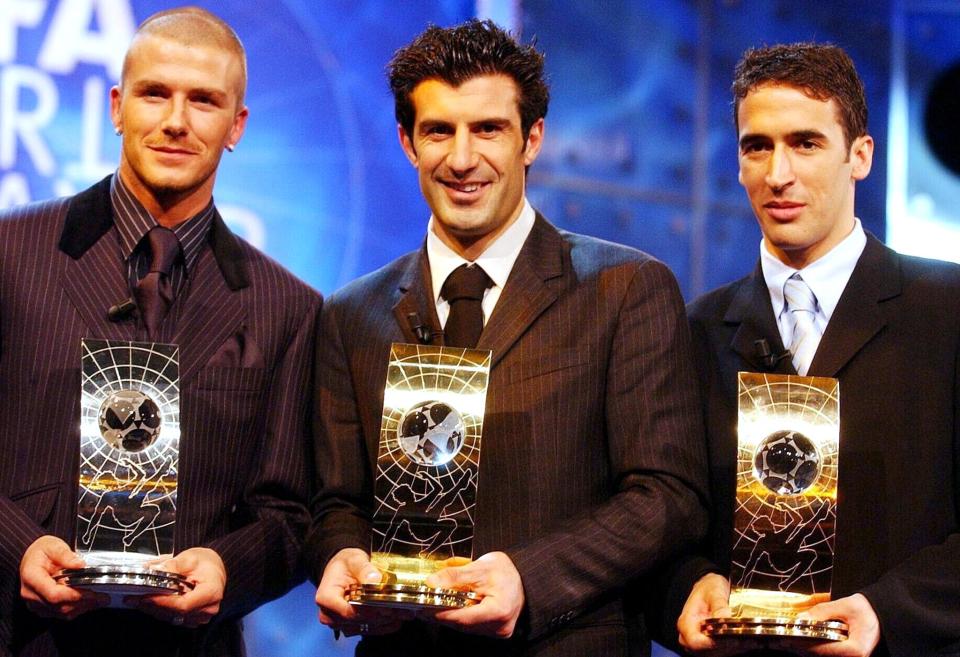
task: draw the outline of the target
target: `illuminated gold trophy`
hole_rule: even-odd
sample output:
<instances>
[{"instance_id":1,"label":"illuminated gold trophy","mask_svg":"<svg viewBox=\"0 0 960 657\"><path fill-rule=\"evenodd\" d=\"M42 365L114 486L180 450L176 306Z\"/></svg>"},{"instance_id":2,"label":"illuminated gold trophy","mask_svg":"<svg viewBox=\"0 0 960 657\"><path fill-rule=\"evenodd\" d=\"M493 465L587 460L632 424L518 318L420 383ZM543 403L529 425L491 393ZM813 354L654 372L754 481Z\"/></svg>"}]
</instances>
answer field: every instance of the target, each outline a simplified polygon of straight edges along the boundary
<instances>
[{"instance_id":1,"label":"illuminated gold trophy","mask_svg":"<svg viewBox=\"0 0 960 657\"><path fill-rule=\"evenodd\" d=\"M371 560L385 575L381 583L353 585L346 596L351 604L419 609L464 607L479 602L475 592L427 587L425 578L446 566L466 564L472 557L473 523L478 482L481 435L491 359L491 351L394 343L391 348L384 399L376 473Z\"/></svg>"},{"instance_id":2,"label":"illuminated gold trophy","mask_svg":"<svg viewBox=\"0 0 960 657\"><path fill-rule=\"evenodd\" d=\"M85 568L64 570L55 579L67 585L109 594L112 606L122 606L124 596L178 594L194 586L179 574L157 569L150 564L173 554L177 493L178 452L180 433L179 410L179 351L177 345L83 339L79 493L75 548L86 564Z\"/></svg>"},{"instance_id":3,"label":"illuminated gold trophy","mask_svg":"<svg viewBox=\"0 0 960 657\"><path fill-rule=\"evenodd\" d=\"M751 373L739 374L738 466L730 604L734 616L728 618L710 618L702 624L705 633L712 636L790 637L800 640L844 640L847 636L847 625L838 621L813 621L797 619L799 613L830 598L836 518L839 435L839 382L832 378Z\"/></svg>"}]
</instances>

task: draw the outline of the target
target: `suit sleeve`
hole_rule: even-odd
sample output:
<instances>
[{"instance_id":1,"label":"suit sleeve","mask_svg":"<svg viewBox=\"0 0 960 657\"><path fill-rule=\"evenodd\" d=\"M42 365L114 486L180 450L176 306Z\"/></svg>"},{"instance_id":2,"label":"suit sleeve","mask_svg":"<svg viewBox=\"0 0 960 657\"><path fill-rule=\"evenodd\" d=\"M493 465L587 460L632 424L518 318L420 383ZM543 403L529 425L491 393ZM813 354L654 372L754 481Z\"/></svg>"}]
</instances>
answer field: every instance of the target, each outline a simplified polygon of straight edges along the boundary
<instances>
[{"instance_id":1,"label":"suit sleeve","mask_svg":"<svg viewBox=\"0 0 960 657\"><path fill-rule=\"evenodd\" d=\"M923 548L862 591L873 607L880 621L882 639L892 657L906 657L923 654L938 654L949 646L949 653L960 647L960 533L953 532L941 543ZM960 335L955 356L953 390L953 504L957 514L957 526L960 527Z\"/></svg>"},{"instance_id":2,"label":"suit sleeve","mask_svg":"<svg viewBox=\"0 0 960 657\"><path fill-rule=\"evenodd\" d=\"M638 577L699 540L706 530L706 471L703 435L690 349L689 331L682 299L672 274L660 262L650 261L623 271L630 276L619 309L608 360L605 399L606 443L613 491L608 500L534 541L507 551L522 576L526 600L526 629L532 639L570 621L605 594L624 589L632 578Z\"/></svg>"},{"instance_id":3,"label":"suit sleeve","mask_svg":"<svg viewBox=\"0 0 960 657\"><path fill-rule=\"evenodd\" d=\"M227 583L220 613L226 617L241 617L266 601L281 595L302 577L301 558L302 541L309 518L305 506L312 478L309 433L309 387L312 370L316 322L321 303L316 297L308 306L286 350L272 372L272 378L264 407L268 413L260 446L257 475L246 487L243 505L247 523L205 545L220 554L226 567Z\"/></svg>"},{"instance_id":4,"label":"suit sleeve","mask_svg":"<svg viewBox=\"0 0 960 657\"><path fill-rule=\"evenodd\" d=\"M700 578L709 573L718 573L726 575L726 569L720 565L718 544L725 535L716 525L718 515L714 510L711 514L709 535L695 549L675 556L644 581L643 585L647 595L644 604L648 628L653 639L674 650L679 650L677 624L678 619L694 585ZM705 427L709 426L706 410L716 364L708 346L706 332L702 323L691 316L690 321L693 360L700 391ZM719 495L716 483L711 476L710 502L712 506L728 502L725 495ZM715 465L716 449L727 449L728 445L709 445L709 439L714 438L707 430L709 461L710 466Z\"/></svg>"},{"instance_id":5,"label":"suit sleeve","mask_svg":"<svg viewBox=\"0 0 960 657\"><path fill-rule=\"evenodd\" d=\"M369 551L373 486L355 386L339 323L339 310L336 303L328 303L321 315L321 326L318 338L315 384L314 434L318 492L311 504L312 523L307 542L306 556L310 574L319 582L326 564L339 550L351 547Z\"/></svg>"}]
</instances>

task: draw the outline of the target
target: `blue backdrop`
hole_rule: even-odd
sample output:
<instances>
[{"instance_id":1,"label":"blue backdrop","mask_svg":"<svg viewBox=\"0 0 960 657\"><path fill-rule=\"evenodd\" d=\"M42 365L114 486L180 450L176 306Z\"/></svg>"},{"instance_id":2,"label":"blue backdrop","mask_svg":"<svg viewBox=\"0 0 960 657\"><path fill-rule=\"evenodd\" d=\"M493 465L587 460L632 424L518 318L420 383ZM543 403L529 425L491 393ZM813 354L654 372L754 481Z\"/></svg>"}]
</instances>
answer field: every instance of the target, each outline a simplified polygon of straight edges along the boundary
<instances>
[{"instance_id":1,"label":"blue backdrop","mask_svg":"<svg viewBox=\"0 0 960 657\"><path fill-rule=\"evenodd\" d=\"M534 205L562 227L638 246L662 258L676 272L687 298L744 274L755 262L760 235L737 179L736 146L729 105L729 81L735 61L746 47L783 41L828 40L848 48L865 80L871 112L870 127L878 146L872 175L857 188L858 214L873 233L886 235L887 139L901 145L890 168L890 187L903 193L899 208L947 225L960 197L960 183L932 160L916 130L926 84L936 71L960 58L960 13L916 8L911 0L847 0L837 3L772 0L607 0L599 4L564 0L423 0L392 3L374 0L200 1L234 26L248 49L250 122L237 151L224 157L214 196L231 226L325 293L419 245L428 211L420 196L414 171L399 150L384 66L391 54L431 22L448 26L484 11L508 18L526 39L535 36L546 54L553 96L542 155L531 171L528 193ZM0 5L0 207L76 192L115 169L119 143L109 123L107 93L118 77L121 57L137 23L153 12L176 3L153 0L1 0ZM305 585L247 619L251 656L347 654L353 642L335 644L315 620L311 585Z\"/></svg>"}]
</instances>

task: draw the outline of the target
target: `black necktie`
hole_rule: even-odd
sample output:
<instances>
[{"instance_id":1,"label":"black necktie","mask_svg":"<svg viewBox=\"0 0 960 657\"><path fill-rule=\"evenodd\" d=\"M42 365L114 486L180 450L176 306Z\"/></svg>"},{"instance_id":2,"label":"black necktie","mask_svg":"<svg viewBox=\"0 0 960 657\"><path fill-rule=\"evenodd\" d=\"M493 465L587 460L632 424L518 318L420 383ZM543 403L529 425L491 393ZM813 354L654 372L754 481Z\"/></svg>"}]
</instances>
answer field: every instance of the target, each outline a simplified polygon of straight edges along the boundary
<instances>
[{"instance_id":1,"label":"black necktie","mask_svg":"<svg viewBox=\"0 0 960 657\"><path fill-rule=\"evenodd\" d=\"M444 330L444 343L449 346L472 348L476 346L483 328L482 300L485 290L493 283L480 266L464 264L453 271L445 281L441 290L441 296L450 304L450 311Z\"/></svg>"},{"instance_id":2,"label":"black necktie","mask_svg":"<svg viewBox=\"0 0 960 657\"><path fill-rule=\"evenodd\" d=\"M150 339L155 339L158 334L158 329L173 300L173 291L171 283L171 274L173 265L181 250L180 242L174 232L159 225L148 231L147 238L150 246L151 260L149 271L138 283L134 291L139 310Z\"/></svg>"}]
</instances>

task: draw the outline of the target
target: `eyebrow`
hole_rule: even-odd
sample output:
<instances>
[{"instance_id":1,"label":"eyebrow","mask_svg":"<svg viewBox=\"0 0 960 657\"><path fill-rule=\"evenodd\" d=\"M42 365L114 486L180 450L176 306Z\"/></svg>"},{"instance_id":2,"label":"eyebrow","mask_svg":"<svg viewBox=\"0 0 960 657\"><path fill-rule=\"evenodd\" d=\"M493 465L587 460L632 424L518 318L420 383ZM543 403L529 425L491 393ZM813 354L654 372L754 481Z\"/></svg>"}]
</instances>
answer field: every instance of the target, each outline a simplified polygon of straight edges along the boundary
<instances>
[{"instance_id":1,"label":"eyebrow","mask_svg":"<svg viewBox=\"0 0 960 657\"><path fill-rule=\"evenodd\" d=\"M808 129L806 130L801 130L790 133L788 136L792 141L798 142L816 139L825 139L826 135L820 131L812 129Z\"/></svg>"},{"instance_id":2,"label":"eyebrow","mask_svg":"<svg viewBox=\"0 0 960 657\"><path fill-rule=\"evenodd\" d=\"M819 130L811 129L793 131L786 136L788 140L795 143L809 140L826 139L826 135ZM760 133L748 133L741 137L738 143L741 148L758 142L769 141L773 140L768 135Z\"/></svg>"},{"instance_id":3,"label":"eyebrow","mask_svg":"<svg viewBox=\"0 0 960 657\"><path fill-rule=\"evenodd\" d=\"M217 100L219 102L225 102L229 95L221 89L198 87L189 89L187 93L191 96L200 95L204 95ZM141 92L146 90L155 89L168 90L171 85L157 80L138 80L131 85L133 92Z\"/></svg>"},{"instance_id":4,"label":"eyebrow","mask_svg":"<svg viewBox=\"0 0 960 657\"><path fill-rule=\"evenodd\" d=\"M510 125L511 119L504 117L494 117L478 119L467 123L471 127L493 124L501 127ZM426 118L418 123L417 128L420 129L442 126L450 126L455 125L458 121L450 121L442 119L436 119Z\"/></svg>"}]
</instances>

